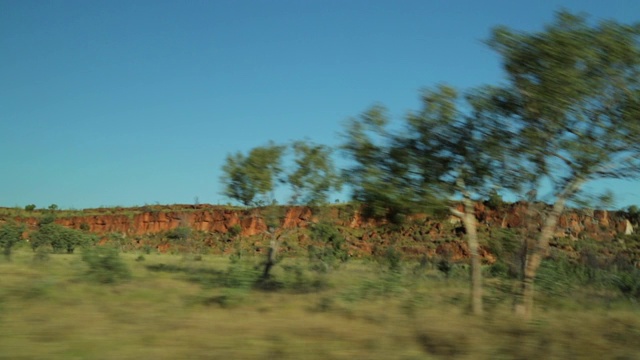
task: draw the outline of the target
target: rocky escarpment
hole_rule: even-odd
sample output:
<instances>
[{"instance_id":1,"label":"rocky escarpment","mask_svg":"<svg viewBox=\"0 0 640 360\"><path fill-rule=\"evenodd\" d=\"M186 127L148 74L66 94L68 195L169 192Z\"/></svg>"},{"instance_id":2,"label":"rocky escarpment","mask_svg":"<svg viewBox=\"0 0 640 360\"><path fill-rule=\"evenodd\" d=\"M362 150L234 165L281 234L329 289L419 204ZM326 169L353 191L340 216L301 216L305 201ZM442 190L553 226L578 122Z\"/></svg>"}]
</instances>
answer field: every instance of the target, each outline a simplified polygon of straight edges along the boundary
<instances>
[{"instance_id":1,"label":"rocky escarpment","mask_svg":"<svg viewBox=\"0 0 640 360\"><path fill-rule=\"evenodd\" d=\"M118 233L129 235L153 234L172 230L180 226L187 226L195 230L214 233L226 233L232 228L239 228L244 236L260 234L267 230L266 219L274 214L265 214L265 209L245 209L206 205L180 205L162 206L158 205L135 208L120 208L90 209L79 211L57 211L55 222L67 227L79 229L83 228L97 234ZM600 210L568 210L559 219L556 236L577 239L585 237L607 240L622 234L629 234L633 232L633 226L628 214L623 212ZM367 219L357 209L350 205L328 206L321 211L314 211L308 207L295 206L278 208L276 216L282 227L286 229L306 227L322 218L343 227L364 229L377 227L388 223L383 219ZM541 211L531 211L530 204L520 202L512 204L506 204L498 208L491 208L482 203L476 203L475 212L480 227L516 229L527 227L537 229L542 223ZM458 219L452 216L431 216L418 214L408 217L404 222L420 229L421 235L436 238L448 234L453 226L459 223ZM35 228L42 216L50 213L34 213L29 216L11 214L10 209L3 209L5 215L0 217L0 223L11 218ZM377 234L374 229L370 234Z\"/></svg>"},{"instance_id":2,"label":"rocky escarpment","mask_svg":"<svg viewBox=\"0 0 640 360\"><path fill-rule=\"evenodd\" d=\"M434 255L449 254L455 260L467 258L469 254L466 243L462 238L464 230L458 218L447 215L436 216L416 215L405 218L402 226L387 223L384 219L368 219L355 207L348 205L336 205L314 210L308 207L293 206L273 208L246 209L207 205L157 205L135 208L111 208L33 213L29 216L12 214L9 208L0 213L0 223L12 219L28 224L30 230L35 230L40 220L45 216L54 214L56 223L71 228L87 230L100 235L116 233L132 239L142 236L167 232L182 226L210 234L224 234L233 230L246 237L262 234L267 231L267 222L279 222L280 229L303 229L320 220L332 222L344 229L349 229L350 248L354 254L373 254L391 243L401 243L400 248L404 253L414 255ZM634 230L628 213L602 210L574 210L567 210L559 219L555 238L579 240L586 237L608 242L623 234L631 234ZM519 231L538 231L542 223L541 211L531 211L531 205L522 202L492 208L480 202L474 206L480 232L488 234L500 229L509 229ZM303 231L294 236L303 247L310 241ZM492 262L492 255L485 249L481 249L481 255L487 262ZM538 209L547 205L537 204Z\"/></svg>"}]
</instances>

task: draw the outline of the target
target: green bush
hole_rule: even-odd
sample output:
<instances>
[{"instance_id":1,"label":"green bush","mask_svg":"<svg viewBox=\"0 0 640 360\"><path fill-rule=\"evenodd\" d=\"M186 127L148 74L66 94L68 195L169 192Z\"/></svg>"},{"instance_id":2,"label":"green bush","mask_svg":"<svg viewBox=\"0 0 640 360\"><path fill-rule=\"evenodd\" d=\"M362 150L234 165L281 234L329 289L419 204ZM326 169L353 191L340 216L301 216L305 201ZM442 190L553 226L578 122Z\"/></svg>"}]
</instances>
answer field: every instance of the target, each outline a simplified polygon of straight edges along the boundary
<instances>
[{"instance_id":1,"label":"green bush","mask_svg":"<svg viewBox=\"0 0 640 360\"><path fill-rule=\"evenodd\" d=\"M346 239L334 225L324 222L313 224L310 230L312 239L319 243L317 246L311 245L307 248L311 269L320 272L326 272L337 267L348 260L349 256L346 247Z\"/></svg>"},{"instance_id":2,"label":"green bush","mask_svg":"<svg viewBox=\"0 0 640 360\"><path fill-rule=\"evenodd\" d=\"M256 285L260 279L262 274L261 270L254 264L252 262L236 260L231 262L225 273L219 278L219 285L229 288L242 289L246 290L250 289Z\"/></svg>"},{"instance_id":3,"label":"green bush","mask_svg":"<svg viewBox=\"0 0 640 360\"><path fill-rule=\"evenodd\" d=\"M25 210L29 212L33 212L36 208L36 205L34 204L30 204L25 206Z\"/></svg>"},{"instance_id":4,"label":"green bush","mask_svg":"<svg viewBox=\"0 0 640 360\"><path fill-rule=\"evenodd\" d=\"M402 264L403 256L401 252L397 250L394 246L389 246L386 250L384 254L384 262L390 271L395 272L401 272L402 268Z\"/></svg>"},{"instance_id":5,"label":"green bush","mask_svg":"<svg viewBox=\"0 0 640 360\"><path fill-rule=\"evenodd\" d=\"M55 253L73 253L77 247L85 247L93 244L96 240L94 236L75 229L70 229L52 222L41 225L39 229L30 235L31 245L34 251L41 247L51 247L51 250Z\"/></svg>"},{"instance_id":6,"label":"green bush","mask_svg":"<svg viewBox=\"0 0 640 360\"><path fill-rule=\"evenodd\" d=\"M612 283L623 295L633 299L640 300L640 270L635 269L634 271L626 272L622 272L617 274L612 277Z\"/></svg>"},{"instance_id":7,"label":"green bush","mask_svg":"<svg viewBox=\"0 0 640 360\"><path fill-rule=\"evenodd\" d=\"M188 239L191 235L192 233L192 228L187 226L179 226L176 228L168 231L166 235L168 239L175 240L184 241Z\"/></svg>"},{"instance_id":8,"label":"green bush","mask_svg":"<svg viewBox=\"0 0 640 360\"><path fill-rule=\"evenodd\" d=\"M8 222L0 227L0 245L7 260L10 260L12 249L22 238L22 233L24 230L24 226L17 224L13 222Z\"/></svg>"},{"instance_id":9,"label":"green bush","mask_svg":"<svg viewBox=\"0 0 640 360\"><path fill-rule=\"evenodd\" d=\"M241 234L242 229L241 225L237 224L236 224L228 228L228 234L231 238L235 238L237 236Z\"/></svg>"},{"instance_id":10,"label":"green bush","mask_svg":"<svg viewBox=\"0 0 640 360\"><path fill-rule=\"evenodd\" d=\"M305 270L304 266L297 264L293 264L291 265L283 265L282 267L285 273L283 284L284 287L296 293L308 293L320 291L328 287L328 284L324 277L315 276L310 276Z\"/></svg>"},{"instance_id":11,"label":"green bush","mask_svg":"<svg viewBox=\"0 0 640 360\"><path fill-rule=\"evenodd\" d=\"M489 274L493 277L502 277L506 276L509 272L509 266L503 262L501 261L497 261L489 267Z\"/></svg>"},{"instance_id":12,"label":"green bush","mask_svg":"<svg viewBox=\"0 0 640 360\"><path fill-rule=\"evenodd\" d=\"M117 249L112 247L104 246L97 246L85 249L82 254L82 259L88 266L87 277L91 280L103 284L113 284L130 278L131 274L130 270L120 257Z\"/></svg>"}]
</instances>

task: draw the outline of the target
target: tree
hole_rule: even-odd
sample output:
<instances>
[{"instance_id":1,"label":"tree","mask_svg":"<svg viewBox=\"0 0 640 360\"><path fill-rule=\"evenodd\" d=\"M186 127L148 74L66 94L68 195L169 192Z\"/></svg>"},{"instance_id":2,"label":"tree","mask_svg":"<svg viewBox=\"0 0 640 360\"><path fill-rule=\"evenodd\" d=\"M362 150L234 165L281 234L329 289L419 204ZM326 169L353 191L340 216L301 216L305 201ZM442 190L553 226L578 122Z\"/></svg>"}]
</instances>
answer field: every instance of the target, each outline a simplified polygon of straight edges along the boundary
<instances>
[{"instance_id":1,"label":"tree","mask_svg":"<svg viewBox=\"0 0 640 360\"><path fill-rule=\"evenodd\" d=\"M52 223L41 224L38 230L30 235L31 245L34 251L41 247L45 246L49 247L56 253L60 253L65 252L70 254L74 252L77 247L85 247L95 242L95 238L91 234L87 234L79 230L70 229L58 224L51 222Z\"/></svg>"},{"instance_id":2,"label":"tree","mask_svg":"<svg viewBox=\"0 0 640 360\"><path fill-rule=\"evenodd\" d=\"M285 150L284 146L269 143L268 145L254 148L246 156L239 152L235 154L227 156L225 165L222 167L223 173L221 180L225 187L224 194L232 199L240 201L245 206L255 205L265 203L268 196L274 189L278 175L282 172L281 165L282 157Z\"/></svg>"},{"instance_id":3,"label":"tree","mask_svg":"<svg viewBox=\"0 0 640 360\"><path fill-rule=\"evenodd\" d=\"M24 230L24 225L18 225L13 222L7 222L0 227L0 245L7 260L11 260L11 255L12 249L22 238L22 234Z\"/></svg>"},{"instance_id":4,"label":"tree","mask_svg":"<svg viewBox=\"0 0 640 360\"><path fill-rule=\"evenodd\" d=\"M539 189L542 181L553 183L552 206L547 208L541 231L535 236L526 240L528 247L521 286L516 299L514 311L525 318L531 318L533 309L534 281L538 267L546 253L560 216L568 202L576 198L586 183L597 179L638 177L640 173L640 70L640 24L626 25L607 20L591 27L584 17L560 11L555 21L540 32L520 33L501 27L495 29L488 44L502 56L507 78L507 84L496 88L491 96L492 113L514 132L516 141L511 148L514 161L524 165L528 171L520 178L532 189Z\"/></svg>"},{"instance_id":5,"label":"tree","mask_svg":"<svg viewBox=\"0 0 640 360\"><path fill-rule=\"evenodd\" d=\"M361 114L359 117L350 119L343 134L344 142L341 148L352 163L344 170L343 175L345 182L349 184L352 190L352 199L364 205L364 216L393 219L397 215L422 210L425 204L434 204L436 192L428 191L428 186L414 187L415 183L409 175L411 165L409 161L410 154L405 147L393 145L393 136L386 128L389 123L389 119L386 109L380 105L375 105Z\"/></svg>"},{"instance_id":6,"label":"tree","mask_svg":"<svg viewBox=\"0 0 640 360\"><path fill-rule=\"evenodd\" d=\"M496 192L495 185L499 183L508 188L516 187L507 181L509 174L505 165L508 160L505 150L511 137L508 129L500 126L486 113L488 88L469 93L466 98L470 111L467 115L460 111L459 97L454 88L442 85L436 89L425 91L422 98L423 105L422 110L407 117L405 132L398 135L393 142L398 151L407 152L405 160L408 165L404 182L412 184L411 188L423 191L437 191L448 198L457 197L462 200L462 207L458 208L455 203L448 206L449 212L460 219L464 226L471 257L471 302L473 314L479 315L483 313L482 298L482 271L474 203L474 199L483 198Z\"/></svg>"},{"instance_id":7,"label":"tree","mask_svg":"<svg viewBox=\"0 0 640 360\"><path fill-rule=\"evenodd\" d=\"M333 150L325 145L318 145L305 141L296 141L291 145L295 157L294 161L295 165L291 172L288 173L286 180L291 186L293 191L292 202L310 205L314 205L326 203L329 195L332 191L339 191L341 187L341 180L336 170L331 157Z\"/></svg>"},{"instance_id":8,"label":"tree","mask_svg":"<svg viewBox=\"0 0 640 360\"><path fill-rule=\"evenodd\" d=\"M506 158L504 149L510 137L507 129L497 126L493 117L487 115L488 101L485 91L479 91L468 94L467 102L472 111L466 115L460 110L459 97L454 88L442 85L435 89L424 91L422 98L422 110L407 115L404 132L389 133L384 127L389 121L383 108L376 106L348 124L347 141L344 148L356 163L348 171L354 188L354 198L381 213L435 210L443 207L463 221L471 256L471 301L473 314L482 314L482 286L481 263L474 205L474 198L486 196L495 190L495 183L508 184L505 164ZM462 209L448 200L456 196L462 199Z\"/></svg>"}]
</instances>

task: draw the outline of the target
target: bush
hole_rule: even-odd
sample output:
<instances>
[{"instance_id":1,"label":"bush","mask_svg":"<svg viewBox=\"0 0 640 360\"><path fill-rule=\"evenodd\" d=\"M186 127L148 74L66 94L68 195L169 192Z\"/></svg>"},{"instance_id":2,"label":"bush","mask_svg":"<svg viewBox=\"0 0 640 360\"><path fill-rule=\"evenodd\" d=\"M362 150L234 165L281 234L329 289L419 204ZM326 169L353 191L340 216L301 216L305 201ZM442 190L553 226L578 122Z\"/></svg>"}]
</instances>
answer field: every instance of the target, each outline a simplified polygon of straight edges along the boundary
<instances>
[{"instance_id":1,"label":"bush","mask_svg":"<svg viewBox=\"0 0 640 360\"><path fill-rule=\"evenodd\" d=\"M384 257L384 261L388 267L389 270L393 272L400 272L402 269L402 259L403 257L401 252L397 250L394 246L389 246L385 252Z\"/></svg>"},{"instance_id":2,"label":"bush","mask_svg":"<svg viewBox=\"0 0 640 360\"><path fill-rule=\"evenodd\" d=\"M242 229L241 225L237 224L236 224L228 228L228 234L231 238L235 238L237 236L241 234Z\"/></svg>"},{"instance_id":3,"label":"bush","mask_svg":"<svg viewBox=\"0 0 640 360\"><path fill-rule=\"evenodd\" d=\"M112 247L102 246L97 246L95 247L85 249L82 254L82 260L87 264L89 268L86 275L91 280L103 284L112 284L131 278L131 273L129 269L120 257L117 249Z\"/></svg>"},{"instance_id":4,"label":"bush","mask_svg":"<svg viewBox=\"0 0 640 360\"><path fill-rule=\"evenodd\" d=\"M25 210L29 212L33 212L36 208L36 205L34 204L30 204L25 206Z\"/></svg>"},{"instance_id":5,"label":"bush","mask_svg":"<svg viewBox=\"0 0 640 360\"><path fill-rule=\"evenodd\" d=\"M640 299L640 271L636 269L636 270L629 272L624 272L617 274L613 276L612 281L613 285L624 295L630 298Z\"/></svg>"},{"instance_id":6,"label":"bush","mask_svg":"<svg viewBox=\"0 0 640 360\"><path fill-rule=\"evenodd\" d=\"M15 224L14 222L8 222L0 227L0 246L3 250L5 256L9 261L11 254L12 249L22 238L22 233L24 230L24 226Z\"/></svg>"},{"instance_id":7,"label":"bush","mask_svg":"<svg viewBox=\"0 0 640 360\"><path fill-rule=\"evenodd\" d=\"M50 247L54 253L60 253L64 252L69 253L73 253L77 247L85 247L91 245L95 242L94 236L78 230L66 228L58 224L51 222L40 226L40 228L30 236L31 240L31 245L34 251L41 247Z\"/></svg>"},{"instance_id":8,"label":"bush","mask_svg":"<svg viewBox=\"0 0 640 360\"><path fill-rule=\"evenodd\" d=\"M184 241L188 239L191 235L192 231L192 228L187 226L178 226L178 227L167 232L167 238L173 240L177 240Z\"/></svg>"},{"instance_id":9,"label":"bush","mask_svg":"<svg viewBox=\"0 0 640 360\"><path fill-rule=\"evenodd\" d=\"M316 223L311 228L311 235L312 239L320 243L318 246L309 245L308 250L308 254L311 265L311 269L320 272L326 272L332 268L336 268L342 263L346 262L349 257L346 247L346 238L340 233L336 227L331 224L325 223Z\"/></svg>"}]
</instances>

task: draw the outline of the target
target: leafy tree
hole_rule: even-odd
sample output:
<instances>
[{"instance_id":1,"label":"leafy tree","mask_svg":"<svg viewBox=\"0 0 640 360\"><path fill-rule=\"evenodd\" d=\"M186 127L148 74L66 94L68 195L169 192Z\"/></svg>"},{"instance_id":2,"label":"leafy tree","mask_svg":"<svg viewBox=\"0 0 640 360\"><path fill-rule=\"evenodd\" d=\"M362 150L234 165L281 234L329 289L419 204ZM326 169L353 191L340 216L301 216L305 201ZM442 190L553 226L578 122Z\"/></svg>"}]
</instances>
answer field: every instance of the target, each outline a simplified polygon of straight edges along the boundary
<instances>
[{"instance_id":1,"label":"leafy tree","mask_svg":"<svg viewBox=\"0 0 640 360\"><path fill-rule=\"evenodd\" d=\"M84 247L90 245L95 242L94 237L90 234L85 233L79 230L70 229L55 223L47 223L40 226L38 230L30 235L31 245L34 251L42 247L48 247L50 246L53 252L60 253L64 252L69 253L73 253L77 247Z\"/></svg>"},{"instance_id":2,"label":"leafy tree","mask_svg":"<svg viewBox=\"0 0 640 360\"><path fill-rule=\"evenodd\" d=\"M36 205L34 204L30 204L25 206L25 210L29 212L33 212L36 208Z\"/></svg>"},{"instance_id":3,"label":"leafy tree","mask_svg":"<svg viewBox=\"0 0 640 360\"><path fill-rule=\"evenodd\" d=\"M437 89L425 91L422 98L423 105L421 111L408 115L406 131L398 136L394 143L409 154L408 161L410 168L406 175L413 188L436 189L450 198L457 197L462 200L462 208L457 207L454 203L448 207L450 213L461 219L464 225L471 256L471 301L473 314L482 314L482 283L481 260L478 252L477 221L474 208L474 199L495 195L495 184L499 183L511 187L515 186L507 181L509 173L505 171L508 158L504 153L511 137L508 130L496 124L493 117L487 115L486 109L487 105L486 89L469 93L466 98L469 113L465 114L460 110L459 97L456 90L448 86L441 85Z\"/></svg>"},{"instance_id":4,"label":"leafy tree","mask_svg":"<svg viewBox=\"0 0 640 360\"><path fill-rule=\"evenodd\" d=\"M326 203L330 192L340 190L341 186L341 182L331 158L332 153L332 149L323 145L317 145L304 141L297 141L292 144L295 160L295 165L293 170L288 174L286 179L293 189L293 193L292 202L312 205Z\"/></svg>"},{"instance_id":5,"label":"leafy tree","mask_svg":"<svg viewBox=\"0 0 640 360\"><path fill-rule=\"evenodd\" d=\"M229 197L239 201L246 206L255 205L264 203L269 194L274 190L277 179L282 171L281 166L282 157L286 147L270 143L269 145L253 148L247 156L239 152L235 154L227 156L226 162L222 169L223 173L221 180L225 187L224 194Z\"/></svg>"},{"instance_id":6,"label":"leafy tree","mask_svg":"<svg viewBox=\"0 0 640 360\"><path fill-rule=\"evenodd\" d=\"M11 256L12 249L22 238L22 233L24 230L24 225L19 225L14 222L7 222L0 227L0 245L7 260L10 260Z\"/></svg>"},{"instance_id":7,"label":"leafy tree","mask_svg":"<svg viewBox=\"0 0 640 360\"><path fill-rule=\"evenodd\" d=\"M456 90L448 86L441 85L435 89L424 91L422 98L423 108L406 116L404 131L393 133L386 130L385 126L389 121L384 108L377 106L364 113L360 119L353 120L348 124L347 141L344 148L356 164L347 170L354 189L354 197L379 214L394 215L420 210L437 210L444 207L463 221L471 254L471 300L473 313L482 314L482 284L480 256L478 252L477 225L474 208L474 198L488 196L496 183L509 184L504 164L507 159L504 149L510 137L507 129L495 125L493 117L487 116L487 97L482 90L467 95L467 105L472 111L466 115L460 110L460 100ZM462 198L462 209L447 200L455 196Z\"/></svg>"},{"instance_id":8,"label":"leafy tree","mask_svg":"<svg viewBox=\"0 0 640 360\"><path fill-rule=\"evenodd\" d=\"M522 284L516 300L515 312L527 318L532 316L535 275L546 252L560 216L568 202L576 198L587 182L607 178L628 178L640 175L640 77L640 24L626 25L607 20L591 27L584 17L560 11L555 21L540 32L520 33L503 27L495 28L488 44L502 56L508 83L492 90L489 111L514 133L516 142L510 145L514 162L525 165L527 170L521 178L532 189L537 189L543 180L553 184L553 204L547 213L539 235L527 239L528 246Z\"/></svg>"},{"instance_id":9,"label":"leafy tree","mask_svg":"<svg viewBox=\"0 0 640 360\"><path fill-rule=\"evenodd\" d=\"M357 118L350 119L346 126L345 139L342 149L352 162L344 172L343 176L346 183L352 188L352 199L363 204L365 215L377 218L392 218L398 214L409 213L421 208L426 203L433 203L434 196L427 186L414 187L409 176L410 166L408 161L410 154L405 148L391 144L392 136L386 128L390 121L386 109L380 105L375 105L363 113Z\"/></svg>"}]
</instances>

